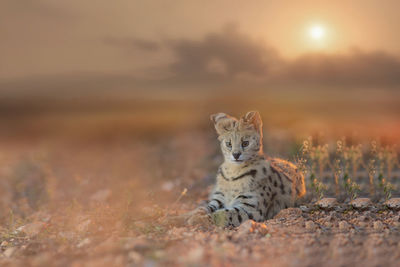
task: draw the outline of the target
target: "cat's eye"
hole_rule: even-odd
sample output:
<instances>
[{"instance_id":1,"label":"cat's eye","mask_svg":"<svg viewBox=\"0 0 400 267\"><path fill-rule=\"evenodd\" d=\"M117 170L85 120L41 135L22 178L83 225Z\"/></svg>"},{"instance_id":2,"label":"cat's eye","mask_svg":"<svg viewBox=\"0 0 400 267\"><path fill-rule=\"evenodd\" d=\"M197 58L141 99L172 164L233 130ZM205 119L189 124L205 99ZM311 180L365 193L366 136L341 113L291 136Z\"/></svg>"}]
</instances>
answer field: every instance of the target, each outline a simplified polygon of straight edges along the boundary
<instances>
[{"instance_id":1,"label":"cat's eye","mask_svg":"<svg viewBox=\"0 0 400 267\"><path fill-rule=\"evenodd\" d=\"M231 141L227 141L229 142L226 142L226 146L229 148L233 147L232 146Z\"/></svg>"},{"instance_id":2,"label":"cat's eye","mask_svg":"<svg viewBox=\"0 0 400 267\"><path fill-rule=\"evenodd\" d=\"M247 147L249 145L249 141L243 141L242 143L242 147Z\"/></svg>"}]
</instances>

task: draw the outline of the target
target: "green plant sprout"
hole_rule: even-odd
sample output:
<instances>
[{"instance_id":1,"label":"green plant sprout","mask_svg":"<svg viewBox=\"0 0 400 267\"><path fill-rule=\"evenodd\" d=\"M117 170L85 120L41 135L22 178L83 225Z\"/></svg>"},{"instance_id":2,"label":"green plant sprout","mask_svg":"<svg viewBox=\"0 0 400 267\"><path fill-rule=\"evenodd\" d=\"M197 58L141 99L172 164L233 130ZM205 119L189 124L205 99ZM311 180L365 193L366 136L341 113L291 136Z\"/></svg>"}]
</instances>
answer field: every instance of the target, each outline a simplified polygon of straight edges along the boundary
<instances>
[{"instance_id":1,"label":"green plant sprout","mask_svg":"<svg viewBox=\"0 0 400 267\"><path fill-rule=\"evenodd\" d=\"M303 175L306 178L309 172L308 159L310 143L310 140L304 140L300 150L300 155L296 157L296 162L298 169Z\"/></svg>"},{"instance_id":2,"label":"green plant sprout","mask_svg":"<svg viewBox=\"0 0 400 267\"><path fill-rule=\"evenodd\" d=\"M338 146L337 153L340 160L342 162L343 174L342 178L343 178L344 189L346 190L348 194L351 199L355 199L358 195L361 190L359 185L352 179L356 178L358 168L363 165L362 156L362 146L360 145L347 147L345 144L345 141L341 140L343 141L338 141ZM350 173L353 173L351 178Z\"/></svg>"},{"instance_id":3,"label":"green plant sprout","mask_svg":"<svg viewBox=\"0 0 400 267\"><path fill-rule=\"evenodd\" d=\"M328 145L319 146L313 146L311 136L307 140L303 141L303 145L302 147L300 156L298 158L297 162L299 170L305 177L309 176L308 183L314 190L319 199L320 199L324 196L324 192L327 191L327 186L323 184L322 180L323 172L328 165L329 167L329 158ZM316 173L318 173L318 178L316 174Z\"/></svg>"},{"instance_id":4,"label":"green plant sprout","mask_svg":"<svg viewBox=\"0 0 400 267\"><path fill-rule=\"evenodd\" d=\"M372 141L371 144L370 158L368 162L367 169L369 178L370 192L371 196L375 194L375 191L374 178L376 174L376 165L377 149L377 145L376 141Z\"/></svg>"},{"instance_id":5,"label":"green plant sprout","mask_svg":"<svg viewBox=\"0 0 400 267\"><path fill-rule=\"evenodd\" d=\"M314 178L311 185L312 187L315 191L318 197L318 199L322 199L324 196L324 194L327 190L327 186L320 181L318 179Z\"/></svg>"},{"instance_id":6,"label":"green plant sprout","mask_svg":"<svg viewBox=\"0 0 400 267\"><path fill-rule=\"evenodd\" d=\"M330 155L329 145L313 145L312 138L310 137L303 142L299 155L296 159L298 169L306 178L307 184L313 194L320 199L329 191L328 187L324 184L322 179L325 171L328 170L332 171L335 185L335 196L340 196L341 190L351 199L358 197L361 191L362 177L368 178L368 183L365 179L371 197L379 192L378 196L383 196L387 199L392 198L392 193L396 187L394 183L389 183L390 178L393 178L392 173L399 165L399 160L395 146L380 147L376 141L371 141L369 151L363 148L362 144L347 146L344 139L336 141L336 150ZM361 175L360 169L365 170L361 173L367 177Z\"/></svg>"},{"instance_id":7,"label":"green plant sprout","mask_svg":"<svg viewBox=\"0 0 400 267\"><path fill-rule=\"evenodd\" d=\"M384 184L383 191L384 189L385 199L387 200L391 198L392 196L392 191L395 190L395 186L389 182L387 182Z\"/></svg>"},{"instance_id":8,"label":"green plant sprout","mask_svg":"<svg viewBox=\"0 0 400 267\"><path fill-rule=\"evenodd\" d=\"M390 146L385 146L387 147L382 148L380 152L380 156L381 160L385 163L387 172L387 179L389 179L389 181L392 177L392 171L398 162L398 157L394 146L388 147Z\"/></svg>"},{"instance_id":9,"label":"green plant sprout","mask_svg":"<svg viewBox=\"0 0 400 267\"><path fill-rule=\"evenodd\" d=\"M336 144L336 153L333 165L333 167L331 163L331 168L333 171L334 175L335 187L336 187L335 192L336 196L339 196L340 192L339 179L343 174L342 162L340 156L342 152L343 148L343 144L342 141L337 141Z\"/></svg>"},{"instance_id":10,"label":"green plant sprout","mask_svg":"<svg viewBox=\"0 0 400 267\"><path fill-rule=\"evenodd\" d=\"M346 191L347 191L349 195L352 200L356 198L361 190L360 186L355 182L351 180L348 176L345 176L344 178L345 180L344 187Z\"/></svg>"}]
</instances>

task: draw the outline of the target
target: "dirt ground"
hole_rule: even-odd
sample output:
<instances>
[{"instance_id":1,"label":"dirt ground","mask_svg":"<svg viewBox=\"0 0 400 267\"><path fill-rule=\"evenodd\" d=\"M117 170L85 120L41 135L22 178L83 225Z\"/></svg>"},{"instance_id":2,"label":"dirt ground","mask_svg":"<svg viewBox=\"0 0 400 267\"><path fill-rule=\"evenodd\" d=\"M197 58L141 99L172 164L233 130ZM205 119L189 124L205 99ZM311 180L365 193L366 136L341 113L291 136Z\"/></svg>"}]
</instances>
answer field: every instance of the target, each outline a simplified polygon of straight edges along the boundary
<instances>
[{"instance_id":1,"label":"dirt ground","mask_svg":"<svg viewBox=\"0 0 400 267\"><path fill-rule=\"evenodd\" d=\"M190 226L166 222L168 218L192 210L208 196L218 164L222 161L214 135L210 133L189 132L176 136L147 139L124 139L99 143L93 140L73 141L30 140L1 143L0 162L0 266L202 266L397 266L400 261L400 212L375 203L368 207L360 208L330 208L324 209L314 206L312 198L300 207L283 210L274 218L263 223L246 222L236 229L222 229L208 223L202 225ZM273 152L273 156L289 157L288 152L294 147L285 140L268 139L264 150Z\"/></svg>"}]
</instances>

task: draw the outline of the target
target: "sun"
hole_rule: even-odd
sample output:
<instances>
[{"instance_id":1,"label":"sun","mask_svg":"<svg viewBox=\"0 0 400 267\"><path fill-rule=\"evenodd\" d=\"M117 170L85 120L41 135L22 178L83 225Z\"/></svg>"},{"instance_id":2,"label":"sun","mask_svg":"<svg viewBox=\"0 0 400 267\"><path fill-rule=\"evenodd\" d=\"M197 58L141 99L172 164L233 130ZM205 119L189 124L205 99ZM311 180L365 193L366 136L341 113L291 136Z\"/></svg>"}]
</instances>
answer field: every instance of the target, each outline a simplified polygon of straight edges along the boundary
<instances>
[{"instance_id":1,"label":"sun","mask_svg":"<svg viewBox=\"0 0 400 267\"><path fill-rule=\"evenodd\" d=\"M309 31L310 37L315 40L320 40L324 38L325 34L325 28L323 26L319 25L315 25L311 27Z\"/></svg>"}]
</instances>

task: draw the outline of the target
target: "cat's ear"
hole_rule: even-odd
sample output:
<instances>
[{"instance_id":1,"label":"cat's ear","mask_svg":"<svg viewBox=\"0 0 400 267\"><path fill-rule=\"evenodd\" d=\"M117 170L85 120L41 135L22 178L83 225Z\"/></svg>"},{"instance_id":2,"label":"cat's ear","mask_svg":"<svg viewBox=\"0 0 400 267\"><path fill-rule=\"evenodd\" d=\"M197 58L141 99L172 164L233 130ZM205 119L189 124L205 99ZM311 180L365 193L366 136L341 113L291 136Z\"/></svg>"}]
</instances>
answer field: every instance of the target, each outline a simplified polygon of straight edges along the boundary
<instances>
[{"instance_id":1,"label":"cat's ear","mask_svg":"<svg viewBox=\"0 0 400 267\"><path fill-rule=\"evenodd\" d=\"M210 118L213 122L218 135L222 135L233 130L234 129L237 122L238 121L234 118L224 113L218 113L210 116Z\"/></svg>"},{"instance_id":2,"label":"cat's ear","mask_svg":"<svg viewBox=\"0 0 400 267\"><path fill-rule=\"evenodd\" d=\"M250 111L240 118L240 127L243 129L253 129L258 132L261 133L262 133L262 120L260 115L258 111Z\"/></svg>"}]
</instances>

